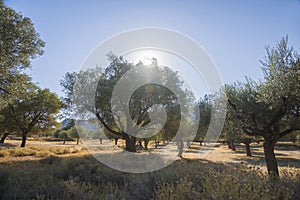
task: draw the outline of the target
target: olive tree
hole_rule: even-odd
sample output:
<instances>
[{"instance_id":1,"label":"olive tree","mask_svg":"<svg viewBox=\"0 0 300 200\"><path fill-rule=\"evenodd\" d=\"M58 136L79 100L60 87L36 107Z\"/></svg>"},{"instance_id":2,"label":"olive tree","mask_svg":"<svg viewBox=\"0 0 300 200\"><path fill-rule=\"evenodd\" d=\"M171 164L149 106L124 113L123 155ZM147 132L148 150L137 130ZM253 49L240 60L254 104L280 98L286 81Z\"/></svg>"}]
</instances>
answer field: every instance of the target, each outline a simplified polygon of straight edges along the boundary
<instances>
[{"instance_id":1,"label":"olive tree","mask_svg":"<svg viewBox=\"0 0 300 200\"><path fill-rule=\"evenodd\" d=\"M135 65L122 58L109 53L108 58L110 63L107 67L90 69L74 73L67 73L61 82L65 92L66 96L64 101L68 108L69 112L78 113L83 116L86 114L90 117L91 114L95 116L107 133L113 134L125 140L126 145L125 150L132 152L136 152L136 143L139 139L138 135L144 138L143 134L156 128L148 126L150 124L161 123L152 121L151 115L157 111L164 109L167 115L166 119L166 123L163 129L166 129L169 120L180 122L181 117L180 108L187 113L187 108L179 103L178 98L183 99L188 103L193 100L189 96L187 91L183 87L183 82L179 78L178 73L167 67L159 67L155 59L151 66L146 66L141 62ZM121 97L114 100L118 102L116 107L112 107L111 103L113 92L117 84L122 79L130 87L129 81L133 82L137 79L148 79L154 77L164 84L160 84L149 83L137 88L131 95L129 102L124 102L121 96L123 90L116 93ZM114 115L112 109L116 110L119 112L123 110L128 105L130 117L124 118ZM139 126L142 131L134 130L131 126ZM94 88L90 85L97 85L95 91L90 91ZM171 89L163 86L166 85L171 85ZM156 104L160 104L162 107L155 107ZM137 69L144 73L136 73ZM131 75L125 74L131 70ZM171 91L176 91L177 95Z\"/></svg>"},{"instance_id":2,"label":"olive tree","mask_svg":"<svg viewBox=\"0 0 300 200\"><path fill-rule=\"evenodd\" d=\"M6 106L13 101L17 97L27 88L28 84L29 77L25 74L25 70L29 68L31 60L35 58L43 53L44 42L40 38L33 25L32 21L28 17L24 17L19 13L8 7L0 0L0 110Z\"/></svg>"},{"instance_id":3,"label":"olive tree","mask_svg":"<svg viewBox=\"0 0 300 200\"><path fill-rule=\"evenodd\" d=\"M260 136L264 138L264 144L263 144L268 173L277 176L279 175L277 162L274 151L275 145L279 139L300 129L300 93L300 62L299 55L294 51L292 47L288 47L287 42L287 38L283 38L275 48L267 48L267 54L264 61L262 61L264 74L264 81L261 83L257 83L249 79L245 84L234 84L227 90L228 102L231 107L235 112L236 117L242 125L243 132L251 136Z\"/></svg>"},{"instance_id":4,"label":"olive tree","mask_svg":"<svg viewBox=\"0 0 300 200\"><path fill-rule=\"evenodd\" d=\"M41 89L35 85L31 85L27 90L24 95L20 96L11 103L8 104L8 106L1 110L0 113L3 117L3 121L0 121L1 126L8 127L18 133L22 134L22 140L21 147L25 147L26 143L27 134L32 131L37 127L44 129L48 127L53 127L56 123L56 115L59 111L62 105L59 99L55 93L51 93L49 89Z\"/></svg>"}]
</instances>

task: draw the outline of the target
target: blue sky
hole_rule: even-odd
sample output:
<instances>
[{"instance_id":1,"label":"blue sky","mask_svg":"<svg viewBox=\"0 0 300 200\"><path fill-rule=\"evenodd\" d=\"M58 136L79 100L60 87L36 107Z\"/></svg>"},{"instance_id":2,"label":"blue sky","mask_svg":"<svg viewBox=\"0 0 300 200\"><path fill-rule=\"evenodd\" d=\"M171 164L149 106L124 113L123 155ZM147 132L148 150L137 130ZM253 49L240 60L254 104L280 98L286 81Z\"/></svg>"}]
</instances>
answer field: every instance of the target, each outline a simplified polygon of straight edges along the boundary
<instances>
[{"instance_id":1,"label":"blue sky","mask_svg":"<svg viewBox=\"0 0 300 200\"><path fill-rule=\"evenodd\" d=\"M300 47L300 0L231 1L195 1L166 1L153 0L149 1L121 0L102 1L92 0L87 1L81 0L66 0L62 1L54 0L50 1L28 0L24 1L18 0L6 0L5 4L26 16L30 17L41 37L46 43L45 54L32 62L32 68L31 73L34 81L39 83L41 87L46 87L62 96L59 81L66 72L79 70L82 63L88 55L97 45L113 35L136 28L149 27L161 27L175 30L187 35L203 46L218 68L224 82L233 82L237 80L243 80L246 75L256 80L262 77L259 60L263 59L266 45L274 46L285 35L289 35L289 42L299 53Z\"/></svg>"}]
</instances>

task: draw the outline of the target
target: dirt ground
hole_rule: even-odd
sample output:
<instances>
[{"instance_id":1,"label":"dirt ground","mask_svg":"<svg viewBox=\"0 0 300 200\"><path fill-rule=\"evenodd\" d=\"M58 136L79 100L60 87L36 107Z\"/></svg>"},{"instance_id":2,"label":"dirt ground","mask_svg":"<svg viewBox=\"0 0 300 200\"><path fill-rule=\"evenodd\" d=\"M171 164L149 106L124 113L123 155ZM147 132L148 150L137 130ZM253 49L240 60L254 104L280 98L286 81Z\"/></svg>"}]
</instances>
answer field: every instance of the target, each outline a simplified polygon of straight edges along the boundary
<instances>
[{"instance_id":1,"label":"dirt ground","mask_svg":"<svg viewBox=\"0 0 300 200\"><path fill-rule=\"evenodd\" d=\"M258 144L257 143L253 143L250 145L252 156L246 156L246 152L244 144L236 144L236 151L229 149L227 145L219 145L214 148L204 159L210 161L236 165L241 164L246 165L251 167L251 166L262 169L264 171L266 171L266 167L263 149L262 143ZM275 152L279 168L279 169L296 170L300 172L300 143L282 142L278 142L275 147ZM195 150L199 149L200 145L194 143L191 147L192 154L188 152L183 157L192 158L198 158L195 154Z\"/></svg>"},{"instance_id":2,"label":"dirt ground","mask_svg":"<svg viewBox=\"0 0 300 200\"><path fill-rule=\"evenodd\" d=\"M254 167L259 168L265 171L266 169L262 144L253 143L249 146L251 146L251 150L252 156L246 156L246 152L244 144L236 144L236 151L233 151L226 146L228 145L218 144L216 145L209 154L204 157L201 157L199 151L207 146L202 146L198 143L192 143L189 149L186 149L183 155L184 158L193 159L200 159L209 161L214 162L218 162L227 164L232 165L240 165L240 164ZM283 142L279 142L275 148L275 152L278 163L280 169L289 169L296 170L300 172L300 143ZM81 149L85 146L82 144L76 145L76 141L67 141L65 145L61 142L50 142L31 140L27 140L27 146L45 146L49 147L53 146L66 147L71 147L73 146L77 148ZM112 142L108 140L104 140L101 145L95 141L102 149L104 153L113 153L119 150L117 147L113 147ZM7 162L8 160L13 161L33 159L42 159L38 157L29 156L27 157L9 157L0 158L0 163ZM21 141L15 140L6 140L5 146L0 147L3 149L8 147L11 148L19 147ZM81 156L89 154L89 152L85 150L77 154L63 155L64 156ZM175 151L176 146L174 144L171 151ZM122 141L120 141L120 145L122 145Z\"/></svg>"}]
</instances>

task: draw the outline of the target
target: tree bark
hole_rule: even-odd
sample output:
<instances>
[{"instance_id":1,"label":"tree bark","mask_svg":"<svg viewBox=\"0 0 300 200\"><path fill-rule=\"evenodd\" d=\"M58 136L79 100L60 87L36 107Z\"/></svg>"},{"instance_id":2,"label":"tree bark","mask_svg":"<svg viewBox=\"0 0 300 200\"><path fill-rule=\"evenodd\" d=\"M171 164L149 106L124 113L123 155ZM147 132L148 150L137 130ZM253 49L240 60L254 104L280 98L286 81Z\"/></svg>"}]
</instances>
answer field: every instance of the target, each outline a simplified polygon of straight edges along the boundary
<instances>
[{"instance_id":1,"label":"tree bark","mask_svg":"<svg viewBox=\"0 0 300 200\"><path fill-rule=\"evenodd\" d=\"M278 177L279 175L278 166L274 151L274 149L276 141L272 140L269 140L265 138L264 144L263 145L264 149L265 159L267 167L268 173L271 177L272 176Z\"/></svg>"},{"instance_id":2,"label":"tree bark","mask_svg":"<svg viewBox=\"0 0 300 200\"><path fill-rule=\"evenodd\" d=\"M184 145L183 141L181 140L179 141L178 142L178 157L182 158L183 151Z\"/></svg>"},{"instance_id":3,"label":"tree bark","mask_svg":"<svg viewBox=\"0 0 300 200\"><path fill-rule=\"evenodd\" d=\"M139 140L138 142L140 147L143 148L142 141L143 140Z\"/></svg>"},{"instance_id":4,"label":"tree bark","mask_svg":"<svg viewBox=\"0 0 300 200\"><path fill-rule=\"evenodd\" d=\"M2 137L1 138L0 143L4 143L5 140L9 134L10 133L4 133Z\"/></svg>"},{"instance_id":5,"label":"tree bark","mask_svg":"<svg viewBox=\"0 0 300 200\"><path fill-rule=\"evenodd\" d=\"M243 143L245 144L247 156L253 156L251 154L250 143L249 142L245 142L247 143Z\"/></svg>"},{"instance_id":6,"label":"tree bark","mask_svg":"<svg viewBox=\"0 0 300 200\"><path fill-rule=\"evenodd\" d=\"M227 141L227 144L229 149L232 149L231 143L228 139Z\"/></svg>"},{"instance_id":7,"label":"tree bark","mask_svg":"<svg viewBox=\"0 0 300 200\"><path fill-rule=\"evenodd\" d=\"M126 144L125 150L129 151L130 152L136 152L136 137L132 136L128 136L128 134L125 138L125 146Z\"/></svg>"},{"instance_id":8,"label":"tree bark","mask_svg":"<svg viewBox=\"0 0 300 200\"><path fill-rule=\"evenodd\" d=\"M77 138L76 145L80 144L79 143L80 138Z\"/></svg>"},{"instance_id":9,"label":"tree bark","mask_svg":"<svg viewBox=\"0 0 300 200\"><path fill-rule=\"evenodd\" d=\"M26 132L22 132L22 140L21 147L25 147L26 145L27 133Z\"/></svg>"},{"instance_id":10,"label":"tree bark","mask_svg":"<svg viewBox=\"0 0 300 200\"><path fill-rule=\"evenodd\" d=\"M236 151L235 145L233 139L231 142L231 146L233 151Z\"/></svg>"},{"instance_id":11,"label":"tree bark","mask_svg":"<svg viewBox=\"0 0 300 200\"><path fill-rule=\"evenodd\" d=\"M144 146L145 148L143 149L148 150L148 146L149 140L148 139L144 139Z\"/></svg>"}]
</instances>

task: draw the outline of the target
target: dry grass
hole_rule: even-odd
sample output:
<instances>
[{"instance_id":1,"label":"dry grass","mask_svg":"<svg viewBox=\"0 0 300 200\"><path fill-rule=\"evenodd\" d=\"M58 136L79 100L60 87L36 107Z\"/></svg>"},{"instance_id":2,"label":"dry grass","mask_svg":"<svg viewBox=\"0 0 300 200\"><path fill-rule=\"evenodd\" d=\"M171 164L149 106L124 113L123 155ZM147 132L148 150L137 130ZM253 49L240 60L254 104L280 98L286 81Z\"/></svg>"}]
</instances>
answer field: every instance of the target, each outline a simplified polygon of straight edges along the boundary
<instances>
[{"instance_id":1,"label":"dry grass","mask_svg":"<svg viewBox=\"0 0 300 200\"><path fill-rule=\"evenodd\" d=\"M0 166L0 199L152 199L251 199L294 199L299 197L300 175L295 173L284 173L280 180L271 180L266 176L260 173L256 170L250 170L242 166L233 167L218 163L214 163L207 161L185 159L179 160L167 167L161 170L149 173L141 174L132 174L120 172L107 167L96 161L92 156L72 157L51 156L37 161L27 161L12 163Z\"/></svg>"},{"instance_id":2,"label":"dry grass","mask_svg":"<svg viewBox=\"0 0 300 200\"><path fill-rule=\"evenodd\" d=\"M293 166L291 161L299 162L297 146L290 146L286 144L279 145L276 151L279 157L279 162L289 159L289 163L280 167L281 178L277 180L269 179L264 170L264 162L261 145L253 144L252 149L253 157L246 157L243 145L238 145L236 152L230 150L224 145L217 147L203 160L197 159L197 144L193 144L191 149L184 154L184 158L161 170L144 174L129 174L116 171L103 165L93 158L82 145L64 145L55 143L45 143L31 140L26 148L0 149L0 199L275 199L294 199L300 197L300 171L297 165ZM103 149L102 153L110 155L116 151L112 149Z\"/></svg>"},{"instance_id":3,"label":"dry grass","mask_svg":"<svg viewBox=\"0 0 300 200\"><path fill-rule=\"evenodd\" d=\"M65 156L69 156L73 154L78 154L80 155L85 152L86 154L86 150L82 149L82 147L55 147L35 146L28 146L30 147L20 148L0 149L0 163L10 162L13 161L32 160L36 160L55 155Z\"/></svg>"}]
</instances>

